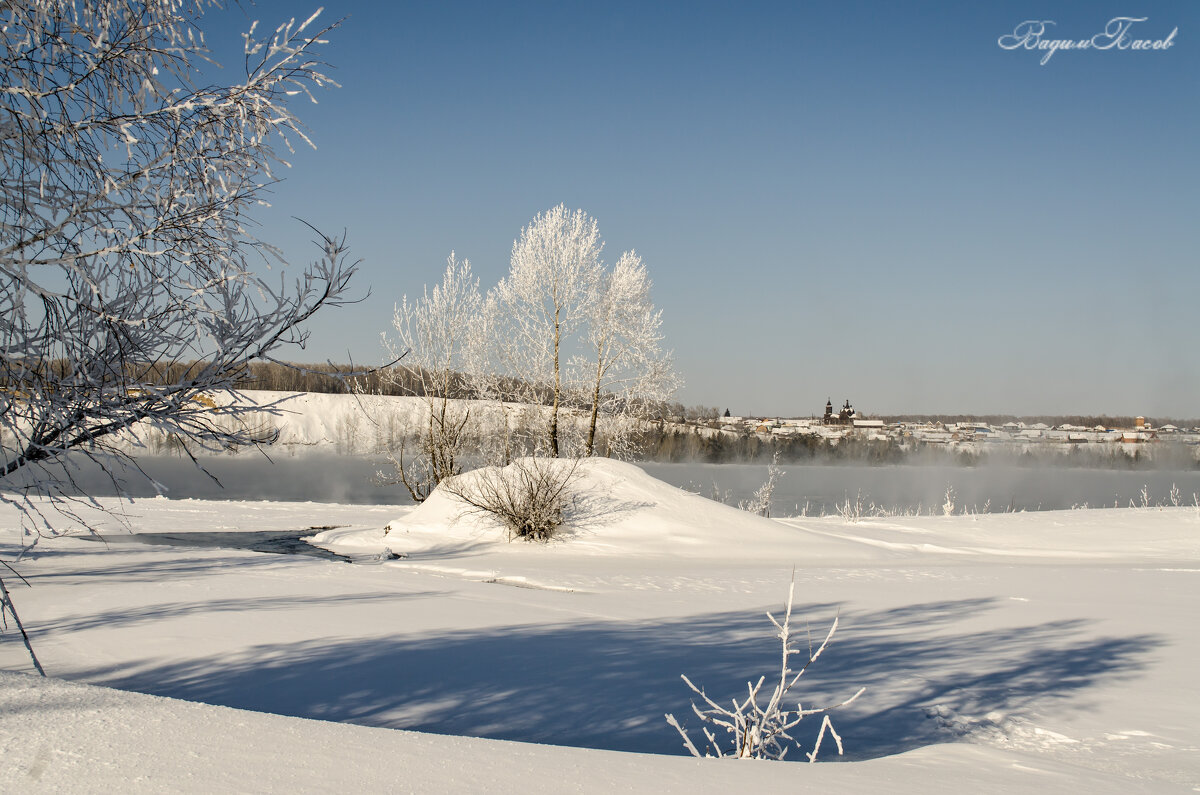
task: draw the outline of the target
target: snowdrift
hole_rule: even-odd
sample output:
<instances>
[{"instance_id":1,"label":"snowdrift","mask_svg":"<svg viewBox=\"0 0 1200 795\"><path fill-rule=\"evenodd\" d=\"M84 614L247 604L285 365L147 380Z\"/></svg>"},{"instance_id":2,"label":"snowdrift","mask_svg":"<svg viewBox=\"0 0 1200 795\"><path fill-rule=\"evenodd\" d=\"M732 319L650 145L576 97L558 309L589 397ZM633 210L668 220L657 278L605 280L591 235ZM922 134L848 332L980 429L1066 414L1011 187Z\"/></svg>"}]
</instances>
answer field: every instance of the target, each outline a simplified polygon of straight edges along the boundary
<instances>
[{"instance_id":1,"label":"snowdrift","mask_svg":"<svg viewBox=\"0 0 1200 795\"><path fill-rule=\"evenodd\" d=\"M787 792L802 782L817 791L886 791L895 795L925 795L934 781L941 791L1074 793L1134 793L1162 791L1162 786L1013 752L966 745L932 747L856 765L815 765L801 771L788 764L723 764L718 761L543 745L382 729L239 710L0 671L0 790L7 792L82 792L115 791L127 793L256 791L288 793L333 791L451 793L609 793L613 792L684 793L739 790Z\"/></svg>"},{"instance_id":2,"label":"snowdrift","mask_svg":"<svg viewBox=\"0 0 1200 795\"><path fill-rule=\"evenodd\" d=\"M878 546L785 525L700 496L655 479L636 465L609 459L588 459L579 464L571 489L565 525L556 539L545 545L508 540L504 528L490 517L481 515L442 488L381 530L329 530L314 536L311 542L335 552L358 554L382 553L386 549L412 558L457 545L527 548L526 554L565 554L662 556L730 559L771 557L774 553L798 563L821 561L863 561L889 557L893 553ZM551 464L568 468L572 463L562 459ZM477 477L476 473L465 473L463 479Z\"/></svg>"}]
</instances>

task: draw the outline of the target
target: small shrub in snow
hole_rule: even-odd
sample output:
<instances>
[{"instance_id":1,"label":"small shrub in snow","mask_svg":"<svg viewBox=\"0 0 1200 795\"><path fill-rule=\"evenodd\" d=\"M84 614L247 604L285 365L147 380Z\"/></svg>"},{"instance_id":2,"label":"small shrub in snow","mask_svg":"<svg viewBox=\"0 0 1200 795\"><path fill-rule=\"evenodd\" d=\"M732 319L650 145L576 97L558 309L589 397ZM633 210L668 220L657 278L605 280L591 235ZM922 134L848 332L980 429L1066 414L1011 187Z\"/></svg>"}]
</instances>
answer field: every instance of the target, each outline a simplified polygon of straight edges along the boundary
<instances>
[{"instance_id":1,"label":"small shrub in snow","mask_svg":"<svg viewBox=\"0 0 1200 795\"><path fill-rule=\"evenodd\" d=\"M499 520L507 529L510 540L517 538L533 541L546 541L553 537L564 522L569 487L576 478L579 461L575 459L551 459L539 457L518 459L505 468L486 468L446 481L443 486L454 496L467 504L472 512L487 514Z\"/></svg>"},{"instance_id":2,"label":"small shrub in snow","mask_svg":"<svg viewBox=\"0 0 1200 795\"><path fill-rule=\"evenodd\" d=\"M955 504L954 500L955 494L954 490L952 486L947 486L945 496L945 500L942 506L943 515L949 516L952 515L955 509Z\"/></svg>"},{"instance_id":3,"label":"small shrub in snow","mask_svg":"<svg viewBox=\"0 0 1200 795\"><path fill-rule=\"evenodd\" d=\"M770 517L771 498L779 477L784 472L778 467L779 451L777 450L774 454L772 461L768 467L768 478L754 493L750 500L739 502L738 508L765 517Z\"/></svg>"},{"instance_id":4,"label":"small shrub in snow","mask_svg":"<svg viewBox=\"0 0 1200 795\"><path fill-rule=\"evenodd\" d=\"M709 499L722 504L729 504L731 497L731 490L728 489L722 490L719 486L715 479L712 483L712 488Z\"/></svg>"},{"instance_id":5,"label":"small shrub in snow","mask_svg":"<svg viewBox=\"0 0 1200 795\"><path fill-rule=\"evenodd\" d=\"M837 507L837 511L840 517L845 521L855 523L861 519L864 513L864 498L861 489L857 493L856 498L852 501L847 497L842 505Z\"/></svg>"},{"instance_id":6,"label":"small shrub in snow","mask_svg":"<svg viewBox=\"0 0 1200 795\"><path fill-rule=\"evenodd\" d=\"M777 630L776 636L782 643L782 658L779 680L763 705L758 702L766 676L760 677L756 684L747 683L748 693L744 700L733 699L728 707L717 704L683 674L682 679L708 706L703 709L692 702L693 711L702 723L702 732L709 743L703 755L672 714L665 715L668 723L677 730L684 740L684 747L695 757L727 757L783 760L791 746L800 744L789 734L805 717L822 714L822 722L812 751L805 754L810 763L815 761L826 731L833 737L839 754L843 753L842 740L834 729L828 714L831 710L850 704L865 691L862 687L852 696L839 704L828 707L804 709L799 701L793 711L784 705L784 700L810 666L827 648L838 626L836 617L820 647L813 651L810 642L807 660L798 671L791 669L791 656L802 654L800 649L794 648L790 626L794 589L794 580L790 587L784 620L781 624L768 612L768 617ZM717 730L725 732L725 743L721 742L715 734Z\"/></svg>"}]
</instances>

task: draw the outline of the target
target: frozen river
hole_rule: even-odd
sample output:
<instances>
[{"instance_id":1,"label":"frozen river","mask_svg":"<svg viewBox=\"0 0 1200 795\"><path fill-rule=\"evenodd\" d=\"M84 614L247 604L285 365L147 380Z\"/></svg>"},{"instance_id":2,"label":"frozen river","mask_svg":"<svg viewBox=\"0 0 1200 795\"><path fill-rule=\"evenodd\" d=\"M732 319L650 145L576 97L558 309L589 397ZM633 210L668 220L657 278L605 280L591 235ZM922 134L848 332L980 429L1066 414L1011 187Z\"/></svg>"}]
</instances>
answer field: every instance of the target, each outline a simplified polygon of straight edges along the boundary
<instances>
[{"instance_id":1,"label":"frozen river","mask_svg":"<svg viewBox=\"0 0 1200 795\"><path fill-rule=\"evenodd\" d=\"M1027 467L988 465L973 467L933 466L785 465L773 496L773 516L831 514L848 499L896 512L941 513L949 488L956 512L1055 509L1141 505L1143 487L1151 504L1169 504L1173 485L1182 504L1191 504L1200 487L1200 471L1173 469L1117 470L1038 466ZM153 496L157 489L170 498L187 498L334 502L364 504L403 504L411 501L402 486L376 486L371 478L380 465L377 459L327 454L276 455L270 460L251 452L235 456L218 456L201 459L220 484L198 472L189 460L172 457L146 457L139 460L158 486L133 473L125 479L124 488L135 497ZM765 481L767 469L764 464L686 464L642 463L651 476L710 497L715 492L732 505L747 498ZM76 479L95 495L113 495L117 489L94 469L83 468Z\"/></svg>"}]
</instances>

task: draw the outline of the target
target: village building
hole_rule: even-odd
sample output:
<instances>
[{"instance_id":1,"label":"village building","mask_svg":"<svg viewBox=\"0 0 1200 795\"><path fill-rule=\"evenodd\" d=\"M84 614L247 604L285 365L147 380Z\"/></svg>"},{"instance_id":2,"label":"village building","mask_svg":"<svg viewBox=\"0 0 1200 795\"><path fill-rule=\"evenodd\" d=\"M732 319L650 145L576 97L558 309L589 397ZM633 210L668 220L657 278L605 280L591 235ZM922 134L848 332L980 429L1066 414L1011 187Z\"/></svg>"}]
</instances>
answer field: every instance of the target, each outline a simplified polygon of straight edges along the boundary
<instances>
[{"instance_id":1,"label":"village building","mask_svg":"<svg viewBox=\"0 0 1200 795\"><path fill-rule=\"evenodd\" d=\"M836 415L833 414L833 405L830 398L827 402L823 419L824 424L829 425L852 425L857 414L847 398L841 411Z\"/></svg>"}]
</instances>

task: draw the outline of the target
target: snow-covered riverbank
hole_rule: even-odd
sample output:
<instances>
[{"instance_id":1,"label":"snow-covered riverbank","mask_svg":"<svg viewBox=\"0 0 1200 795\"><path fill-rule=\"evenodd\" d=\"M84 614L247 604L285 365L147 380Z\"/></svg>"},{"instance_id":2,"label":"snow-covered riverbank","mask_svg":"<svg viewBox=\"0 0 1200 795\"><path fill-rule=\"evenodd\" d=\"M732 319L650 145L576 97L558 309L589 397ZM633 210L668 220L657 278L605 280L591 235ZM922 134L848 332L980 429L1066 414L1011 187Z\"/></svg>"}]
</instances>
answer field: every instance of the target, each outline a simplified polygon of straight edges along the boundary
<instances>
[{"instance_id":1,"label":"snow-covered riverbank","mask_svg":"<svg viewBox=\"0 0 1200 795\"><path fill-rule=\"evenodd\" d=\"M209 790L231 776L263 791L348 787L429 791L694 790L745 783L776 789L801 783L896 791L1187 791L1200 785L1200 692L1193 671L1200 644L1192 628L1200 603L1200 515L1193 509L1079 511L865 520L763 520L677 491L629 466L606 463L597 483L614 501L565 540L545 546L505 543L499 531L426 508L150 499L125 507L133 532L256 531L328 527L323 544L364 554L387 547L406 558L364 565L235 550L97 543L70 537L44 541L18 567L33 586L14 593L51 676L226 707L376 727L369 729L247 714L6 676L0 682L0 736L3 789L101 789L143 774L141 789ZM675 756L683 750L662 714L688 715L689 694L680 673L725 699L774 666L779 651L764 612L781 608L795 566L798 616L819 630L840 613L836 643L806 677L805 704L827 702L865 685L867 695L834 717L851 764L702 764ZM0 670L28 671L20 644L11 632L0 635ZM5 508L3 557L12 557L16 515ZM461 736L541 744L513 746ZM817 724L798 737L811 745Z\"/></svg>"}]
</instances>

